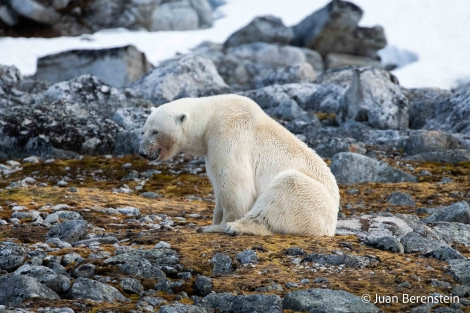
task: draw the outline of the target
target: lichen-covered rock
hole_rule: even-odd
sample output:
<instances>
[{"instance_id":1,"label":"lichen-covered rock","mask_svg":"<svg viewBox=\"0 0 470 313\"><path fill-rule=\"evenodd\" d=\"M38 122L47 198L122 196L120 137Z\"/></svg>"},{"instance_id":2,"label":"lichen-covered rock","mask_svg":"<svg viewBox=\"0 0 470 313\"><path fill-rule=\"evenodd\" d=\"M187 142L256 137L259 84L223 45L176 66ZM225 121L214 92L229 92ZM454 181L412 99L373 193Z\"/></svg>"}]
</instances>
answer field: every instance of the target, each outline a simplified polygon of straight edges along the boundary
<instances>
[{"instance_id":1,"label":"lichen-covered rock","mask_svg":"<svg viewBox=\"0 0 470 313\"><path fill-rule=\"evenodd\" d=\"M351 82L341 102L339 112L337 119L339 123L344 123L349 120L353 120L369 124L371 127L379 129L404 129L408 128L409 119L408 112L408 100L389 72L373 68L355 68L344 70L351 72Z\"/></svg>"},{"instance_id":2,"label":"lichen-covered rock","mask_svg":"<svg viewBox=\"0 0 470 313\"><path fill-rule=\"evenodd\" d=\"M282 312L281 303L281 298L277 295L265 295L261 294L247 295L239 295L235 296L229 293L212 293L197 301L196 304L207 309L214 309L219 312L224 313L234 312L243 313L250 313L254 312L265 313L273 313Z\"/></svg>"},{"instance_id":3,"label":"lichen-covered rock","mask_svg":"<svg viewBox=\"0 0 470 313\"><path fill-rule=\"evenodd\" d=\"M228 256L224 254L220 253L216 253L211 259L212 265L213 263L212 275L214 276L224 274L228 274L232 273L232 259Z\"/></svg>"},{"instance_id":4,"label":"lichen-covered rock","mask_svg":"<svg viewBox=\"0 0 470 313\"><path fill-rule=\"evenodd\" d=\"M449 271L461 284L465 285L470 286L470 260L466 259L458 259L454 260L449 260L449 264L450 266Z\"/></svg>"},{"instance_id":5,"label":"lichen-covered rock","mask_svg":"<svg viewBox=\"0 0 470 313\"><path fill-rule=\"evenodd\" d=\"M2 270L11 271L15 269L21 265L24 261L26 256L26 252L24 248L20 245L10 242L0 242L0 269Z\"/></svg>"},{"instance_id":6,"label":"lichen-covered rock","mask_svg":"<svg viewBox=\"0 0 470 313\"><path fill-rule=\"evenodd\" d=\"M50 229L46 236L48 239L56 237L63 241L69 242L71 243L80 240L85 239L88 233L87 230L87 221L81 220L68 220L70 221L65 221L54 226Z\"/></svg>"},{"instance_id":7,"label":"lichen-covered rock","mask_svg":"<svg viewBox=\"0 0 470 313\"><path fill-rule=\"evenodd\" d=\"M79 277L74 283L70 289L65 296L66 298L75 300L80 299L90 300L99 302L110 301L128 301L128 299L119 292L116 288L98 281L92 280L87 278Z\"/></svg>"},{"instance_id":8,"label":"lichen-covered rock","mask_svg":"<svg viewBox=\"0 0 470 313\"><path fill-rule=\"evenodd\" d=\"M36 298L51 300L59 300L60 298L54 291L40 283L38 280L30 276L13 274L7 274L0 277L0 305L5 305L11 307L19 306L23 302L30 299Z\"/></svg>"},{"instance_id":9,"label":"lichen-covered rock","mask_svg":"<svg viewBox=\"0 0 470 313\"><path fill-rule=\"evenodd\" d=\"M342 152L335 155L332 159L330 167L338 183L345 184L364 182L415 182L417 177L390 166L384 163L359 154L346 152Z\"/></svg>"},{"instance_id":10,"label":"lichen-covered rock","mask_svg":"<svg viewBox=\"0 0 470 313\"><path fill-rule=\"evenodd\" d=\"M68 291L71 285L70 278L64 275L56 273L53 269L43 266L33 266L26 264L24 264L15 271L15 275L23 275L28 276L34 278L39 282L43 284L57 293L62 294Z\"/></svg>"},{"instance_id":11,"label":"lichen-covered rock","mask_svg":"<svg viewBox=\"0 0 470 313\"><path fill-rule=\"evenodd\" d=\"M423 221L427 223L442 222L456 222L466 224L470 224L470 208L469 204L465 201L461 201L453 204L449 206L437 208L436 212L430 216L423 219Z\"/></svg>"},{"instance_id":12,"label":"lichen-covered rock","mask_svg":"<svg viewBox=\"0 0 470 313\"><path fill-rule=\"evenodd\" d=\"M364 301L359 297L348 292L340 290L322 289L308 289L306 290L299 290L290 292L286 294L282 302L282 306L283 310L302 311L306 311L322 313L332 313L355 312L381 312L374 304Z\"/></svg>"},{"instance_id":13,"label":"lichen-covered rock","mask_svg":"<svg viewBox=\"0 0 470 313\"><path fill-rule=\"evenodd\" d=\"M185 55L168 60L161 63L150 71L142 78L133 84L132 88L139 91L144 98L149 100L156 104L161 104L185 97L197 97L225 93L229 91L229 87L225 83L218 73L216 68L211 60L201 56L191 55Z\"/></svg>"}]
</instances>

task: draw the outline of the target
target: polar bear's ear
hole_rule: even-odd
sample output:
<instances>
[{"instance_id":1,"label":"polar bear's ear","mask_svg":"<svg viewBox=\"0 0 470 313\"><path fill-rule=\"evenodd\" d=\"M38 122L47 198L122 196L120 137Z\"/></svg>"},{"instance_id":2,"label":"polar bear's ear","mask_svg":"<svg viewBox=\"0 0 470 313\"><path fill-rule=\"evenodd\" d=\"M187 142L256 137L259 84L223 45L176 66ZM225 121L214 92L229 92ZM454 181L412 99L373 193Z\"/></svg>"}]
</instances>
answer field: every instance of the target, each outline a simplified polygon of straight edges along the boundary
<instances>
[{"instance_id":1,"label":"polar bear's ear","mask_svg":"<svg viewBox=\"0 0 470 313\"><path fill-rule=\"evenodd\" d=\"M187 118L187 114L185 113L181 113L176 116L176 123L180 125L181 125L185 122Z\"/></svg>"}]
</instances>

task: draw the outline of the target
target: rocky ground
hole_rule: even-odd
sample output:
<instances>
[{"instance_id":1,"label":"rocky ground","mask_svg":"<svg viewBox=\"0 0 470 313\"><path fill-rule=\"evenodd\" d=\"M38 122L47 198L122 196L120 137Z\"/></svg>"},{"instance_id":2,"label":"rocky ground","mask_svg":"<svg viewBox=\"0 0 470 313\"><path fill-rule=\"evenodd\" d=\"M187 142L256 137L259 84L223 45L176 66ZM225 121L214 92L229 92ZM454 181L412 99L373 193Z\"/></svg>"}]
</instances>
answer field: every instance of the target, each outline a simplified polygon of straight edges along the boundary
<instances>
[{"instance_id":1,"label":"rocky ground","mask_svg":"<svg viewBox=\"0 0 470 313\"><path fill-rule=\"evenodd\" d=\"M273 16L258 17L228 38L225 43L204 42L185 55L180 55L152 67L133 46L85 52L77 50L40 59L35 77L23 77L16 67L0 65L0 312L380 312L470 312L470 84L461 84L451 91L434 88L407 89L387 70L395 65L382 65L376 52L387 44L382 27L358 27L363 10L348 2L336 0L289 28ZM197 97L224 93L239 93L255 100L265 111L326 159L341 188L341 208L336 235L328 239L289 235L231 237L227 235L197 233L198 228L211 223L214 199L202 160L181 156L169 163L149 162L136 156L141 129L151 107L183 97ZM115 6L109 16L129 9L129 3L172 8L176 4L183 5L183 13L206 1L127 1ZM3 24L15 13L16 1L0 1L0 13ZM45 14L50 1L23 1ZM56 5L65 4L64 16L79 3L75 1L51 1ZM113 3L108 1L85 2L98 5Z\"/></svg>"},{"instance_id":2,"label":"rocky ground","mask_svg":"<svg viewBox=\"0 0 470 313\"><path fill-rule=\"evenodd\" d=\"M202 160L182 156L173 163L149 162L135 156L102 156L68 160L30 158L2 163L0 226L0 251L1 259L0 294L1 312L213 312L288 312L292 311L335 312L377 312L470 312L470 206L470 162L454 165L407 161L391 156L380 160L417 177L417 182L342 184L340 219L336 236L316 238L292 235L260 237L197 233L198 227L210 224L214 200ZM360 297L365 294L383 297L399 296L399 302L384 298L374 305L364 303ZM402 301L402 296L432 296L440 303L410 302Z\"/></svg>"}]
</instances>

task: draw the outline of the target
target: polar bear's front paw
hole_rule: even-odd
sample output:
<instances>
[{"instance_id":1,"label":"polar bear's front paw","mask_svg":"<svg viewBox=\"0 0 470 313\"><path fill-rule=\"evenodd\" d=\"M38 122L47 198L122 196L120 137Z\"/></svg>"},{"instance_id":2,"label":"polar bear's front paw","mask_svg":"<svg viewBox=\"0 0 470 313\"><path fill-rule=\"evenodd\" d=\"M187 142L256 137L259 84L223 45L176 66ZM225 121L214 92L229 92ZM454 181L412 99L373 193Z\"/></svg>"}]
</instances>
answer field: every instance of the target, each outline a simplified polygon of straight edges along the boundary
<instances>
[{"instance_id":1,"label":"polar bear's front paw","mask_svg":"<svg viewBox=\"0 0 470 313\"><path fill-rule=\"evenodd\" d=\"M238 235L239 235L242 233L240 225L238 222L229 222L228 224L227 222L224 228L225 233L226 233L233 236Z\"/></svg>"},{"instance_id":2,"label":"polar bear's front paw","mask_svg":"<svg viewBox=\"0 0 470 313\"><path fill-rule=\"evenodd\" d=\"M213 233L224 232L224 227L220 225L211 225L209 226L204 226L197 229L197 232L201 233Z\"/></svg>"}]
</instances>

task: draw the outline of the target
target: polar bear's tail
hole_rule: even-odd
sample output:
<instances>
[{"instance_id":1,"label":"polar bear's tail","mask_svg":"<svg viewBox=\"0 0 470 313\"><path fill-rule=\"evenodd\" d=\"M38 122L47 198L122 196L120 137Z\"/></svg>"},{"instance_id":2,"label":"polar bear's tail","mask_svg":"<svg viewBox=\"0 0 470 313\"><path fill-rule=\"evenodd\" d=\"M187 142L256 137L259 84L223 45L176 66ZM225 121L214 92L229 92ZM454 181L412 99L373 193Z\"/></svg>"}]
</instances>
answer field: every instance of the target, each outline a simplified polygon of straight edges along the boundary
<instances>
[{"instance_id":1,"label":"polar bear's tail","mask_svg":"<svg viewBox=\"0 0 470 313\"><path fill-rule=\"evenodd\" d=\"M266 190L259 197L250 211L240 219L225 225L225 232L232 234L244 234L267 235L275 233L284 233L323 236L323 235L334 236L336 227L339 204L339 195L332 194L324 184L296 170L287 170L277 175Z\"/></svg>"}]
</instances>

